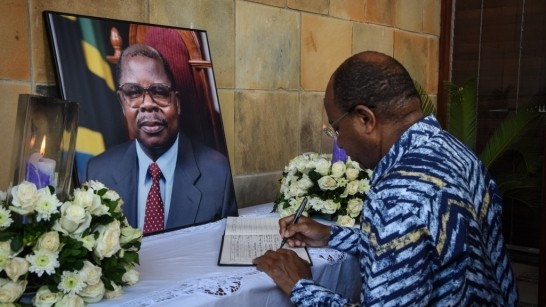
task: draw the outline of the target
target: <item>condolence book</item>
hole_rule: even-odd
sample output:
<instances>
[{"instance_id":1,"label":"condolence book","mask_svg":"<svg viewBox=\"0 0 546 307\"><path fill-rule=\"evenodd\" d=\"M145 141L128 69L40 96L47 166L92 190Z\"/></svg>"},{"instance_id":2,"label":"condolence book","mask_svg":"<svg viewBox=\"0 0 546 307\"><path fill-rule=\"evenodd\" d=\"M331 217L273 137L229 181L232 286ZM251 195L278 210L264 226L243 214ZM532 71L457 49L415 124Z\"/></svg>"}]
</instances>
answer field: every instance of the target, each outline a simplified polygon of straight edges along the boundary
<instances>
[{"instance_id":1,"label":"condolence book","mask_svg":"<svg viewBox=\"0 0 546 307\"><path fill-rule=\"evenodd\" d=\"M218 265L229 265L234 266L239 265L243 266L252 265L252 260L257 257L262 255L268 250L278 250L282 241L279 231L278 218L274 217L228 217L225 232L223 236L218 263ZM285 244L284 248L293 250L298 256L311 264L311 261L306 248L292 248Z\"/></svg>"}]
</instances>

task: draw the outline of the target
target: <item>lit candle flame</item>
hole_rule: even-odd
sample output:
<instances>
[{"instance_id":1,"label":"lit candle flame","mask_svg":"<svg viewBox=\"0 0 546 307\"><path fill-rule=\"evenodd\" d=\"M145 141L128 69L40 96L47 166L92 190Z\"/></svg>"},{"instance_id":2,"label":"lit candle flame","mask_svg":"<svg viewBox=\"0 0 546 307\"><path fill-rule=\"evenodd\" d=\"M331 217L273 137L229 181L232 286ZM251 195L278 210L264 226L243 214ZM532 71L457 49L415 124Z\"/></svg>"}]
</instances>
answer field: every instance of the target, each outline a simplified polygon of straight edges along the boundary
<instances>
[{"instance_id":1,"label":"lit candle flame","mask_svg":"<svg viewBox=\"0 0 546 307\"><path fill-rule=\"evenodd\" d=\"M40 154L43 156L45 155L46 141L46 136L44 136L43 139L40 150Z\"/></svg>"}]
</instances>

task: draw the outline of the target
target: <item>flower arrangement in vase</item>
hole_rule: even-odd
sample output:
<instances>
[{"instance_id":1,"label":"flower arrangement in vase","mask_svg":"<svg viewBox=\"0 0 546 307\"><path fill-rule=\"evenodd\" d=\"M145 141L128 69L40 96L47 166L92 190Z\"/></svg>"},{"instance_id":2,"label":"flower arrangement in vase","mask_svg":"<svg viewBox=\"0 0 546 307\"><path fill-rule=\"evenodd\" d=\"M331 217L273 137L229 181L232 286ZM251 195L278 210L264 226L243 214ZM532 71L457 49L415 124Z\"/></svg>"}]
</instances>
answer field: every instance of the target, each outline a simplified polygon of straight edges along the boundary
<instances>
[{"instance_id":1,"label":"flower arrangement in vase","mask_svg":"<svg viewBox=\"0 0 546 307\"><path fill-rule=\"evenodd\" d=\"M5 192L0 192L0 303L17 303L24 293L31 293L33 306L79 306L122 295L123 287L135 284L139 279L139 274L135 267L139 262L138 252L141 245L142 233L129 225L121 209L123 202L116 192L107 188L100 182L90 181L75 189L68 201L61 202L53 192L53 187L49 186L38 189L34 183L24 181Z\"/></svg>"},{"instance_id":2,"label":"flower arrangement in vase","mask_svg":"<svg viewBox=\"0 0 546 307\"><path fill-rule=\"evenodd\" d=\"M294 214L304 197L308 197L308 203L303 215L319 215L331 217L338 225L351 227L359 220L362 210L363 203L369 190L369 180L372 171L362 169L359 164L348 157L346 161L341 160L333 161L331 154L305 153L292 159L285 168L281 181L281 187L275 201L273 210L279 213L282 217Z\"/></svg>"}]
</instances>

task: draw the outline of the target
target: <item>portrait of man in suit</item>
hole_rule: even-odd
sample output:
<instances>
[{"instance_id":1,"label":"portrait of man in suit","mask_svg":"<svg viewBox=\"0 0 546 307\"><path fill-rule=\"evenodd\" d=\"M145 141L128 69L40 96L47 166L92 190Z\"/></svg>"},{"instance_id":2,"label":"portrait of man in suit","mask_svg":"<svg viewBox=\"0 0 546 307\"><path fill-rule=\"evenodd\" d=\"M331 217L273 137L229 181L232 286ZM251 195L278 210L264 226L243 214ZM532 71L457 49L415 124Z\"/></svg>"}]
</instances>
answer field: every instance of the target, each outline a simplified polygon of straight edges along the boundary
<instances>
[{"instance_id":1,"label":"portrait of man in suit","mask_svg":"<svg viewBox=\"0 0 546 307\"><path fill-rule=\"evenodd\" d=\"M148 233L213 221L231 215L238 215L225 137L206 30L190 29L47 11L45 15L54 60L60 96L64 99L79 102L79 115L73 181L75 186L89 180L97 180L119 193L124 202L123 209L131 225ZM152 204L150 214L146 214L148 199ZM146 218L154 220L153 227L146 224ZM153 171L147 171L154 161Z\"/></svg>"},{"instance_id":2,"label":"portrait of man in suit","mask_svg":"<svg viewBox=\"0 0 546 307\"><path fill-rule=\"evenodd\" d=\"M143 230L145 234L172 228L176 228L216 220L228 216L237 216L237 211L228 159L221 153L188 137L180 128L180 114L185 111L182 107L181 97L172 71L169 64L159 51L146 44L132 44L123 51L116 67L117 90L116 94L126 121L127 132L133 139L112 147L88 161L85 180L97 180L119 193L124 202L123 210L130 224Z\"/></svg>"}]
</instances>

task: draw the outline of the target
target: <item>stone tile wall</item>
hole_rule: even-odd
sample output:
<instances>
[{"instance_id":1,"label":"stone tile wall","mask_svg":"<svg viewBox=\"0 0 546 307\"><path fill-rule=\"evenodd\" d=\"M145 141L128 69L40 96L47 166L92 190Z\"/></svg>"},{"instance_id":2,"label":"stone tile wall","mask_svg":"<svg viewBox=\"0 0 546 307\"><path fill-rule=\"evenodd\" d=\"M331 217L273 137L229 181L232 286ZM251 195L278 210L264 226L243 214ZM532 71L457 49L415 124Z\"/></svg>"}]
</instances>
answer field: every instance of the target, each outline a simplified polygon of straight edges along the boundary
<instances>
[{"instance_id":1,"label":"stone tile wall","mask_svg":"<svg viewBox=\"0 0 546 307\"><path fill-rule=\"evenodd\" d=\"M326 119L322 104L324 88L333 70L349 55L366 50L375 50L394 56L406 66L414 78L423 84L434 100L437 90L438 66L438 47L440 28L440 0L178 0L125 0L121 1L101 0L5 0L0 3L0 37L2 41L0 75L0 123L4 130L0 152L0 190L5 190L11 177L9 164L13 143L14 115L18 93L55 93L55 75L41 11L49 10L208 30L215 74L239 207L273 201L278 189L282 171L287 162L297 154L310 151L329 152L331 144L321 133L321 128Z\"/></svg>"}]
</instances>

